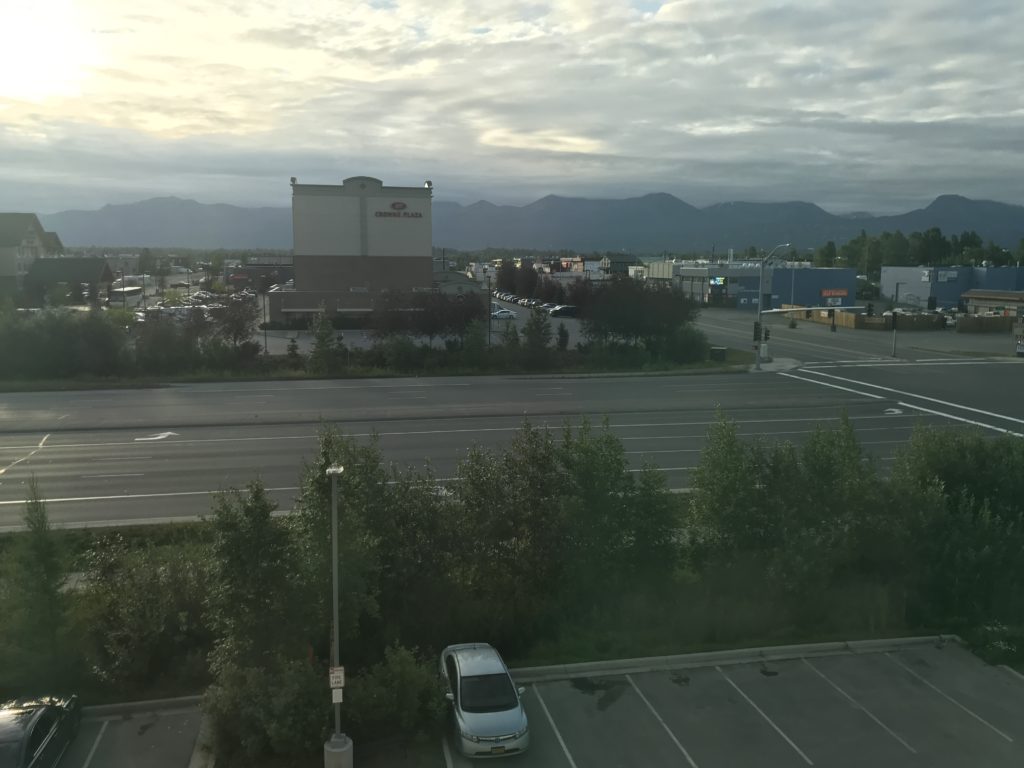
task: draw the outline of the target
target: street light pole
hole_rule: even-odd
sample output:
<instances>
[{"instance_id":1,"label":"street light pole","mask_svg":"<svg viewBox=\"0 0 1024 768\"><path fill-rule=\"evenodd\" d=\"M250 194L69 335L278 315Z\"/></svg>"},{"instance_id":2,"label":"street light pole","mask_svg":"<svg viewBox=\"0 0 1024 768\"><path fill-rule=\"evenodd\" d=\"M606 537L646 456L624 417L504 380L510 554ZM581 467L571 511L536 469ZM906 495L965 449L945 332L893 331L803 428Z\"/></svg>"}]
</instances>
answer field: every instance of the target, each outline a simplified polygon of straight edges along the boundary
<instances>
[{"instance_id":1,"label":"street light pole","mask_svg":"<svg viewBox=\"0 0 1024 768\"><path fill-rule=\"evenodd\" d=\"M891 315L892 319L892 345L891 356L895 358L897 347L897 309L900 285L904 283L898 282L896 284L894 297L893 310Z\"/></svg>"},{"instance_id":2,"label":"street light pole","mask_svg":"<svg viewBox=\"0 0 1024 768\"><path fill-rule=\"evenodd\" d=\"M786 243L778 245L769 252L768 255L761 259L759 265L759 283L758 281L759 292L757 308L757 314L756 327L762 327L762 318L764 298L764 269L765 265L779 249L789 247L791 243ZM755 332L755 370L761 371L761 341L757 338Z\"/></svg>"},{"instance_id":3,"label":"street light pole","mask_svg":"<svg viewBox=\"0 0 1024 768\"><path fill-rule=\"evenodd\" d=\"M325 472L331 479L331 520L332 562L332 666L336 668L340 666L340 644L339 587L339 567L337 478L345 471L342 465L331 465ZM334 701L334 732L324 746L324 768L352 768L353 760L353 747L352 740L341 732L340 702Z\"/></svg>"}]
</instances>

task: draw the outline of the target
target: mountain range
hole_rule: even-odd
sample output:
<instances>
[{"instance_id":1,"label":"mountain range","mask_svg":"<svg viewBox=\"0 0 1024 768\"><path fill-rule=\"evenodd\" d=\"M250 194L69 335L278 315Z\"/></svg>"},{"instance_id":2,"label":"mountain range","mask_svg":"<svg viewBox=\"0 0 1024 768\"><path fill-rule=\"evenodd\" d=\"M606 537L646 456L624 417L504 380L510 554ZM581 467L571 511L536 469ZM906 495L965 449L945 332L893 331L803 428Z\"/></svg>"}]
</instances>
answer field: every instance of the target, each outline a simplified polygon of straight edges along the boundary
<instances>
[{"instance_id":1,"label":"mountain range","mask_svg":"<svg viewBox=\"0 0 1024 768\"><path fill-rule=\"evenodd\" d=\"M897 215L877 216L861 213L837 216L807 202L760 203L732 202L697 208L669 194L657 193L635 198L613 200L548 196L524 206L496 205L483 201L468 205L436 200L433 205L433 245L470 251L487 247L590 251L625 251L640 254L741 250L751 246L765 249L786 241L798 250L815 248L830 240L840 246L864 231L870 234L899 230L906 234L938 226L947 236L971 230L1005 248L1015 248L1024 237L1024 206L943 194L926 207ZM100 246L115 248L163 247L202 249L290 249L293 245L290 207L247 208L223 204L204 204L172 196L87 211L67 211L39 216L45 228L58 233L67 247Z\"/></svg>"}]
</instances>

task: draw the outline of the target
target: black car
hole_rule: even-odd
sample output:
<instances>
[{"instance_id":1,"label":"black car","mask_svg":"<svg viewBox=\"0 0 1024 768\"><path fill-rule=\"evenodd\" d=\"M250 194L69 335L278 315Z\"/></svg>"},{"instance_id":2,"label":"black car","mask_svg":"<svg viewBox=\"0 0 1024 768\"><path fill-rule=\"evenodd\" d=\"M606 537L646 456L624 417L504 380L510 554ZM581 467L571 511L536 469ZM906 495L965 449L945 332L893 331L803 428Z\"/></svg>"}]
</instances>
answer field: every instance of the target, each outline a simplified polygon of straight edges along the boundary
<instances>
[{"instance_id":1,"label":"black car","mask_svg":"<svg viewBox=\"0 0 1024 768\"><path fill-rule=\"evenodd\" d=\"M81 709L77 695L65 698L47 697L29 700L23 699L0 703L0 768L52 768L57 765L78 731L81 715Z\"/></svg>"}]
</instances>

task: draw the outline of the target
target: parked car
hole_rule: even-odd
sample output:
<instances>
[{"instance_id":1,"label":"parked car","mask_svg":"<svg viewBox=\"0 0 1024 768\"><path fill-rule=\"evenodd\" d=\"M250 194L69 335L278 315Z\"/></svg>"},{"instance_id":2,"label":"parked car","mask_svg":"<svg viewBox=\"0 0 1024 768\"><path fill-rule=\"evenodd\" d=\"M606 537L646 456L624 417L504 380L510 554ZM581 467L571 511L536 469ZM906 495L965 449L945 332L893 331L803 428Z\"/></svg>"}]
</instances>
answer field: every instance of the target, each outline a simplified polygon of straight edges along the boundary
<instances>
[{"instance_id":1,"label":"parked car","mask_svg":"<svg viewBox=\"0 0 1024 768\"><path fill-rule=\"evenodd\" d=\"M81 717L81 709L77 695L64 698L48 697L33 699L18 699L0 704L0 768L52 768L57 765L78 731Z\"/></svg>"},{"instance_id":2,"label":"parked car","mask_svg":"<svg viewBox=\"0 0 1024 768\"><path fill-rule=\"evenodd\" d=\"M502 308L491 313L492 319L503 320L501 319L508 320L515 319L516 315L514 311L508 309Z\"/></svg>"},{"instance_id":3,"label":"parked car","mask_svg":"<svg viewBox=\"0 0 1024 768\"><path fill-rule=\"evenodd\" d=\"M554 303L545 303L538 308L542 310L548 312L553 309L557 307L558 305Z\"/></svg>"},{"instance_id":4,"label":"parked car","mask_svg":"<svg viewBox=\"0 0 1024 768\"><path fill-rule=\"evenodd\" d=\"M440 669L442 679L447 689L446 698L452 704L453 724L453 740L458 750L467 757L494 757L521 753L529 747L528 719L520 699L526 689L515 686L504 662L498 652L490 645L481 643L469 643L447 646L441 654Z\"/></svg>"},{"instance_id":5,"label":"parked car","mask_svg":"<svg viewBox=\"0 0 1024 768\"><path fill-rule=\"evenodd\" d=\"M549 315L553 317L577 317L577 307L573 305L559 305L549 311Z\"/></svg>"}]
</instances>

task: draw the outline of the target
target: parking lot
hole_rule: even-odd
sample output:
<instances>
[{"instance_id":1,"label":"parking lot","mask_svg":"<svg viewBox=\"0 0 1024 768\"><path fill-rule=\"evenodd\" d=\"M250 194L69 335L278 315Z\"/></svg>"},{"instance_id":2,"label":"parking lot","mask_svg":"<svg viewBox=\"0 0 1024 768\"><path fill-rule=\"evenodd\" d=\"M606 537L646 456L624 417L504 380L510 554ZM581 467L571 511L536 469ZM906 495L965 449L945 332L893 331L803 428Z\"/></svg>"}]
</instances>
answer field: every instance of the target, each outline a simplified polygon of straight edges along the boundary
<instances>
[{"instance_id":1,"label":"parking lot","mask_svg":"<svg viewBox=\"0 0 1024 768\"><path fill-rule=\"evenodd\" d=\"M529 675L517 675L527 688L524 700L530 722L531 748L525 755L507 758L508 765L579 768L689 766L693 768L803 766L984 766L994 768L1024 766L1024 680L1011 671L987 665L955 643L930 642L882 650L833 652L757 662L733 663L528 682ZM447 744L443 746L448 766L470 765Z\"/></svg>"},{"instance_id":2,"label":"parking lot","mask_svg":"<svg viewBox=\"0 0 1024 768\"><path fill-rule=\"evenodd\" d=\"M197 703L189 706L155 709L148 711L125 711L108 714L95 714L85 711L78 736L70 746L61 763L62 768L185 768L189 766L199 729L200 711Z\"/></svg>"}]
</instances>

